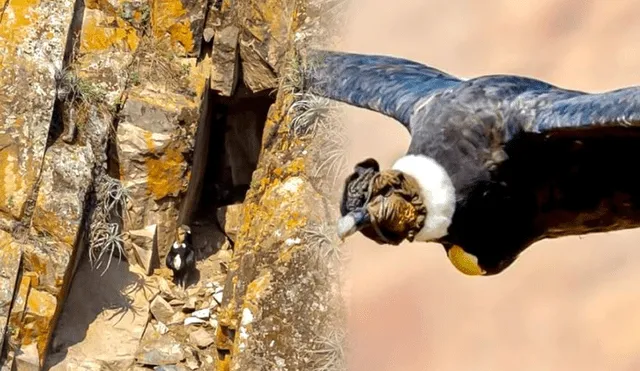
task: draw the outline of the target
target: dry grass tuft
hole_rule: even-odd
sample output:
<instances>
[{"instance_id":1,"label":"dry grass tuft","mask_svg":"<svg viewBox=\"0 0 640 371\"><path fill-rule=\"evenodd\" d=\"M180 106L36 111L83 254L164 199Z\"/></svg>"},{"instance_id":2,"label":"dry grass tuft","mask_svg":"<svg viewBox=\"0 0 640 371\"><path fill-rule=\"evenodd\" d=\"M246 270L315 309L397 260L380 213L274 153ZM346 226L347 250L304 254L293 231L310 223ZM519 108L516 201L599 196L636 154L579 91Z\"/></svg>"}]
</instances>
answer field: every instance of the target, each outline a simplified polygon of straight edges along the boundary
<instances>
[{"instance_id":1,"label":"dry grass tuft","mask_svg":"<svg viewBox=\"0 0 640 371\"><path fill-rule=\"evenodd\" d=\"M317 344L317 348L309 352L313 355L313 366L312 371L347 371L346 352L346 330L340 326L329 326L328 334L324 336L319 336L315 342Z\"/></svg>"},{"instance_id":2,"label":"dry grass tuft","mask_svg":"<svg viewBox=\"0 0 640 371\"><path fill-rule=\"evenodd\" d=\"M336 103L321 97L306 93L299 93L297 101L290 107L294 118L291 123L290 134L297 137L312 137L309 148L313 164L310 175L318 189L323 190L326 196L331 196L331 190L336 189L339 180L347 169L347 160L345 152L347 141Z\"/></svg>"},{"instance_id":3,"label":"dry grass tuft","mask_svg":"<svg viewBox=\"0 0 640 371\"><path fill-rule=\"evenodd\" d=\"M303 75L299 57L300 56L296 55L287 59L282 71L278 77L278 90L287 95L295 95L303 88Z\"/></svg>"},{"instance_id":4,"label":"dry grass tuft","mask_svg":"<svg viewBox=\"0 0 640 371\"><path fill-rule=\"evenodd\" d=\"M332 223L324 223L310 224L302 230L304 240L307 242L309 250L317 263L322 266L333 267L340 267L344 260L345 256L341 250L335 227Z\"/></svg>"},{"instance_id":5,"label":"dry grass tuft","mask_svg":"<svg viewBox=\"0 0 640 371\"><path fill-rule=\"evenodd\" d=\"M182 63L172 50L167 39L158 39L151 37L144 37L141 42L129 67L128 86L134 86L140 84L141 81L152 82L155 84L164 84L164 88L168 90L188 93L189 89L189 79L187 79L191 67L187 64Z\"/></svg>"}]
</instances>

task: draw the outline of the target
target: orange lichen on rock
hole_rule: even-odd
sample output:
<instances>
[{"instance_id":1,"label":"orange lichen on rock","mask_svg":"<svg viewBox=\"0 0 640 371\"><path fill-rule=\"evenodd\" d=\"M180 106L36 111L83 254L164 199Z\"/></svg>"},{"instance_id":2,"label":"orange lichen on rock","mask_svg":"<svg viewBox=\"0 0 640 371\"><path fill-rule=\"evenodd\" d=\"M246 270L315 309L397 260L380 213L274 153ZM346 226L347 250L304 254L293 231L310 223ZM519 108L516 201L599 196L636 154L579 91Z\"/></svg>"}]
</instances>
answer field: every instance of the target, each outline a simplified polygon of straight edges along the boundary
<instances>
[{"instance_id":1,"label":"orange lichen on rock","mask_svg":"<svg viewBox=\"0 0 640 371\"><path fill-rule=\"evenodd\" d=\"M22 207L26 199L25 193L20 191L23 187L22 179L19 175L18 162L18 146L12 143L0 150L0 209L14 218L18 219L22 213ZM12 140L6 136L0 135L0 141L5 138L9 141Z\"/></svg>"},{"instance_id":2,"label":"orange lichen on rock","mask_svg":"<svg viewBox=\"0 0 640 371\"><path fill-rule=\"evenodd\" d=\"M183 1L179 0L156 0L152 2L151 19L151 23L154 37L160 39L168 37L175 52L185 55L192 53L195 45L193 33L191 29L191 23L188 16L187 11L184 6Z\"/></svg>"},{"instance_id":3,"label":"orange lichen on rock","mask_svg":"<svg viewBox=\"0 0 640 371\"><path fill-rule=\"evenodd\" d=\"M248 303L252 303L254 306L258 304L260 299L265 296L270 288L270 285L272 281L272 273L268 270L264 270L258 277L249 283L246 290L244 297L244 301L245 305Z\"/></svg>"},{"instance_id":4,"label":"orange lichen on rock","mask_svg":"<svg viewBox=\"0 0 640 371\"><path fill-rule=\"evenodd\" d=\"M14 219L21 219L25 203L32 194L39 175L55 98L56 83L53 68L60 68L72 18L74 1L62 0L55 2L48 2L36 0L10 0L5 2L0 19L0 54L2 58L2 67L0 71L0 117L1 146L0 165L2 172L0 183L0 210Z\"/></svg>"},{"instance_id":5,"label":"orange lichen on rock","mask_svg":"<svg viewBox=\"0 0 640 371\"><path fill-rule=\"evenodd\" d=\"M175 143L170 145L164 149L162 153L156 154L156 149L150 132L146 132L145 135L149 151L153 155L145 157L145 164L147 172L147 188L156 200L169 196L177 196L180 192L184 191L184 184L188 184L188 179L185 179L186 165L182 152Z\"/></svg>"},{"instance_id":6,"label":"orange lichen on rock","mask_svg":"<svg viewBox=\"0 0 640 371\"><path fill-rule=\"evenodd\" d=\"M52 321L55 315L57 307L57 301L56 297L44 291L31 289L27 298L27 303L24 315L22 329L22 346L24 347L35 343L37 346L41 365L46 355L46 348L54 329L55 323Z\"/></svg>"},{"instance_id":7,"label":"orange lichen on rock","mask_svg":"<svg viewBox=\"0 0 640 371\"><path fill-rule=\"evenodd\" d=\"M10 310L12 306L12 301L15 296L14 291L18 277L21 263L21 250L19 244L16 244L11 235L0 230L0 348L12 332L6 331L8 322L10 322Z\"/></svg>"},{"instance_id":8,"label":"orange lichen on rock","mask_svg":"<svg viewBox=\"0 0 640 371\"><path fill-rule=\"evenodd\" d=\"M104 51L112 49L134 52L137 48L139 43L139 38L136 30L119 17L105 13L99 10L89 9L85 9L84 22L81 32L81 40L80 49L82 53Z\"/></svg>"},{"instance_id":9,"label":"orange lichen on rock","mask_svg":"<svg viewBox=\"0 0 640 371\"><path fill-rule=\"evenodd\" d=\"M10 336L9 340L11 344L20 344L23 335L22 331L24 315L26 310L27 300L31 287L31 277L27 276L23 276L18 287L18 291L13 302L7 332Z\"/></svg>"},{"instance_id":10,"label":"orange lichen on rock","mask_svg":"<svg viewBox=\"0 0 640 371\"><path fill-rule=\"evenodd\" d=\"M201 61L198 62L196 58L190 58L185 61L190 67L188 79L189 87L191 91L195 92L195 97L194 101L199 103L199 101L203 96L208 85L205 83L209 77L211 72L211 68L212 60L209 58L205 58Z\"/></svg>"},{"instance_id":11,"label":"orange lichen on rock","mask_svg":"<svg viewBox=\"0 0 640 371\"><path fill-rule=\"evenodd\" d=\"M115 15L116 11L116 7L107 0L84 0L85 10L86 11L87 10L98 9L107 13L111 15Z\"/></svg>"},{"instance_id":12,"label":"orange lichen on rock","mask_svg":"<svg viewBox=\"0 0 640 371\"><path fill-rule=\"evenodd\" d=\"M4 13L1 18L0 27L0 50L6 48L9 54L13 54L18 46L23 40L25 33L29 31L33 23L38 17L38 11L39 0L6 0L2 8L4 8Z\"/></svg>"},{"instance_id":13,"label":"orange lichen on rock","mask_svg":"<svg viewBox=\"0 0 640 371\"><path fill-rule=\"evenodd\" d=\"M250 32L253 37L262 42L272 38L278 39L278 41L284 42L290 36L289 31L294 18L292 13L287 13L283 11L283 0L253 0L248 8L251 12L246 19L251 19L251 22L246 22L245 27ZM292 6L290 8L292 12L296 7Z\"/></svg>"}]
</instances>

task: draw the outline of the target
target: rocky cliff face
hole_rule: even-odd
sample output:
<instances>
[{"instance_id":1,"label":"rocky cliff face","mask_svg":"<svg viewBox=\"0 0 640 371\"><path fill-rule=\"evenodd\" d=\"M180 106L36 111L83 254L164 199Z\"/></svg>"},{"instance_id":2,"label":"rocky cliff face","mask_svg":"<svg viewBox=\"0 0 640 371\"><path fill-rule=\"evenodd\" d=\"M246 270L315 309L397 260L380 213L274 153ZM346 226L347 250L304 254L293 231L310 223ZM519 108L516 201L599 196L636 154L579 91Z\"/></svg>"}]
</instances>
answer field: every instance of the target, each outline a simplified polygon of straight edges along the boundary
<instances>
[{"instance_id":1,"label":"rocky cliff face","mask_svg":"<svg viewBox=\"0 0 640 371\"><path fill-rule=\"evenodd\" d=\"M254 370L274 363L283 370L309 369L311 364L335 364L339 342L328 324L339 319L336 291L339 264L326 264L323 253L332 256L335 244L329 237L325 220L333 216L326 192L320 191L337 161L323 163L318 156L339 143L327 133L333 128L325 102L307 102L295 79L304 59L303 44L327 40L326 26L318 15L334 5L327 1L104 0L100 1L0 0L0 269L0 329L4 368L39 369L44 362L77 266L82 266L82 283L73 283L75 299L66 307L53 345L57 353L64 349L65 327L108 290L120 290L85 280L113 268L128 277L136 272L150 291L130 302L142 308L144 320L128 332L133 342L143 341L136 354L119 355L117 367L140 367L158 364L148 359L156 337L169 333L180 340L170 325L186 323L161 314L178 314L174 307L208 310L209 327L178 332L210 353L206 361L190 362L191 369ZM196 241L202 242L200 282L182 298L167 280L167 272L159 269L180 223L196 223ZM220 248L209 225L222 214L222 226L236 238L233 259L215 274L229 271L222 299L203 267ZM133 268L123 271L109 263L121 254ZM174 363L185 366L191 352L181 348ZM243 206L218 208L226 196L228 205L237 202L249 186ZM196 308L206 295L212 295L223 304L208 299L206 308ZM217 330L215 344L206 337ZM91 367L108 367L104 359Z\"/></svg>"}]
</instances>

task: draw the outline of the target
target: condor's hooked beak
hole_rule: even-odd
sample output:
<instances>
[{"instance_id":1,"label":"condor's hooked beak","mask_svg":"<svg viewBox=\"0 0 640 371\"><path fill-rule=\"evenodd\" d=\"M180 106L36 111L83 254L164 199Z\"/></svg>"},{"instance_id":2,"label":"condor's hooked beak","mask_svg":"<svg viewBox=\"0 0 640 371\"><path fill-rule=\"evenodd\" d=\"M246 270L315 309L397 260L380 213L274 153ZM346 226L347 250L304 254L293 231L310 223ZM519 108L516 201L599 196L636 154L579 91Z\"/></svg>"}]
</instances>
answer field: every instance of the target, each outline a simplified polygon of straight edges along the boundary
<instances>
[{"instance_id":1,"label":"condor's hooked beak","mask_svg":"<svg viewBox=\"0 0 640 371\"><path fill-rule=\"evenodd\" d=\"M337 223L337 228L338 236L343 242L345 238L350 236L367 226L371 223L370 216L366 209L367 208L360 208L350 212L344 216L339 219Z\"/></svg>"}]
</instances>

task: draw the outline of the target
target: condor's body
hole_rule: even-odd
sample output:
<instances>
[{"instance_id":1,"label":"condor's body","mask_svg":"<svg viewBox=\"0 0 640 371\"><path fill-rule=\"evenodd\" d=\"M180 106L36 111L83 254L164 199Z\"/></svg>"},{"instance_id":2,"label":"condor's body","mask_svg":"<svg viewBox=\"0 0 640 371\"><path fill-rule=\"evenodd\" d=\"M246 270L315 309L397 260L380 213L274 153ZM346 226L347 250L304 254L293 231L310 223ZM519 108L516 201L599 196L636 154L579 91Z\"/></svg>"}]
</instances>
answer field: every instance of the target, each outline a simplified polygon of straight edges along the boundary
<instances>
[{"instance_id":1,"label":"condor's body","mask_svg":"<svg viewBox=\"0 0 640 371\"><path fill-rule=\"evenodd\" d=\"M477 257L487 274L499 273L511 264L524 249L540 239L619 230L640 227L640 176L632 169L640 156L640 130L634 129L624 135L614 132L577 141L571 137L524 134L505 148L507 159L496 167L489 180L471 183L467 188L461 185L457 195L456 209L447 235L437 240L447 248L457 245Z\"/></svg>"},{"instance_id":2,"label":"condor's body","mask_svg":"<svg viewBox=\"0 0 640 371\"><path fill-rule=\"evenodd\" d=\"M178 228L176 239L172 245L170 250L167 254L165 261L166 266L172 270L174 280L182 289L186 288L191 274L195 269L196 261L195 250L192 241L191 231L189 227L185 225L183 225Z\"/></svg>"},{"instance_id":3,"label":"condor's body","mask_svg":"<svg viewBox=\"0 0 640 371\"><path fill-rule=\"evenodd\" d=\"M392 167L414 177L420 183L427 210L427 221L415 241L431 241L443 244L454 264L464 273L489 275L499 273L511 264L523 250L539 239L640 227L640 179L636 175L636 164L640 159L640 88L633 87L597 94L562 89L541 81L524 77L500 75L478 77L464 81L433 68L399 58L322 51L314 54L316 64L307 73L310 92L391 116L404 125L412 136L407 154ZM370 218L362 216L363 203L352 205L360 196L346 192L353 177L345 185L342 212L361 224L356 230L364 230ZM476 265L470 270L454 260L463 255Z\"/></svg>"}]
</instances>

